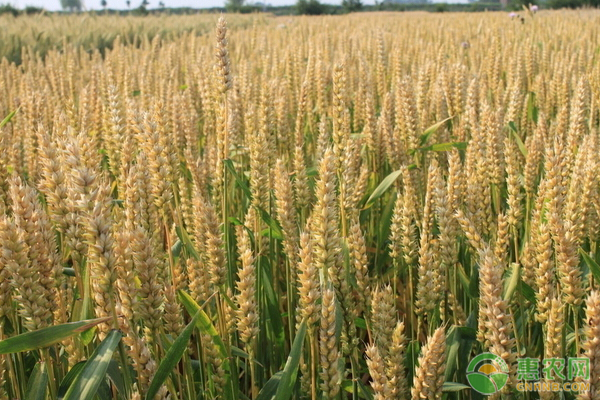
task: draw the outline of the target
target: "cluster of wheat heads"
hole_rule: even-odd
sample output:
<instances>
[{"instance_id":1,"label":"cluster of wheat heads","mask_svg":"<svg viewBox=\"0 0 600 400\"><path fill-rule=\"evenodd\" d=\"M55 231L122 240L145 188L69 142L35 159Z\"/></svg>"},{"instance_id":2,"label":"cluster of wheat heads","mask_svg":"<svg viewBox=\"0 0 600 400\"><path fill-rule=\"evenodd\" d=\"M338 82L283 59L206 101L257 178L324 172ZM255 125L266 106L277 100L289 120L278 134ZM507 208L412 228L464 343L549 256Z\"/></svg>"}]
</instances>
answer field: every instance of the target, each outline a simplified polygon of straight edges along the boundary
<instances>
[{"instance_id":1,"label":"cluster of wheat heads","mask_svg":"<svg viewBox=\"0 0 600 400\"><path fill-rule=\"evenodd\" d=\"M466 387L465 368L471 357L486 350L501 356L512 369L509 383L497 397L537 399L538 393L516 393L516 357L590 357L592 370L589 393L560 393L567 398L600 398L600 302L597 246L600 232L599 140L600 70L600 13L560 11L535 14L522 23L499 13L437 15L421 13L308 18L232 17L240 22L233 29L215 16L195 17L217 26L211 35L189 30L168 19L172 34L148 39L141 20L132 19L139 29L128 41L119 37L101 52L61 38L42 58L31 45L22 49L19 65L2 60L0 71L0 112L8 117L0 124L0 400L13 399L280 399L470 399L478 395ZM560 395L540 392L543 399Z\"/></svg>"}]
</instances>

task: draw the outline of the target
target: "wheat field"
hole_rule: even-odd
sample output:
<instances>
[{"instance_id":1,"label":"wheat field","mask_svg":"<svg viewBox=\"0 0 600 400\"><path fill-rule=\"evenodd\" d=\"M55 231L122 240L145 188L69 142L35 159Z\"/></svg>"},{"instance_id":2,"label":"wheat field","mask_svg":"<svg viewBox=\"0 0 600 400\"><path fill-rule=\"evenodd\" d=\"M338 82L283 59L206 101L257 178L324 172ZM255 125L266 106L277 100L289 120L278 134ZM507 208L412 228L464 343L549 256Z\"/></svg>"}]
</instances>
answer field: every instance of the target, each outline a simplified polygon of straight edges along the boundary
<instances>
[{"instance_id":1,"label":"wheat field","mask_svg":"<svg viewBox=\"0 0 600 400\"><path fill-rule=\"evenodd\" d=\"M322 17L289 17L222 15L125 17L92 15L0 17L0 252L0 399L150 399L278 399L461 400L486 398L470 387L465 373L470 359L481 352L495 353L509 366L508 381L494 399L600 399L600 273L598 247L600 236L600 12L594 10L523 12L512 18L506 13L369 13ZM518 390L522 358L588 357L589 390L574 393Z\"/></svg>"}]
</instances>

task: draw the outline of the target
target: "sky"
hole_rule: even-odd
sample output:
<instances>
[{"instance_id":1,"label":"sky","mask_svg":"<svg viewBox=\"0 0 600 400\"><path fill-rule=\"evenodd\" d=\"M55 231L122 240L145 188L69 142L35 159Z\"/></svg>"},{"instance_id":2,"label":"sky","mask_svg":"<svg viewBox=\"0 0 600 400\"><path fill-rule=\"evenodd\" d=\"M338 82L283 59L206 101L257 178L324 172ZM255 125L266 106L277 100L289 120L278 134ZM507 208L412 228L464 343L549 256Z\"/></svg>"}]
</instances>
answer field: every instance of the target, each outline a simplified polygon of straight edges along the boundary
<instances>
[{"instance_id":1,"label":"sky","mask_svg":"<svg viewBox=\"0 0 600 400\"><path fill-rule=\"evenodd\" d=\"M205 8L223 6L226 0L163 0L167 7L182 7ZM43 7L48 10L54 11L61 9L60 0L7 0L7 2L18 8L23 8L28 5ZM126 0L107 0L108 7L112 9L126 9ZM261 0L264 2L273 5L288 5L295 4L296 0ZM100 9L101 0L82 0L88 9ZM157 7L159 0L148 0L151 8ZM136 7L140 4L142 0L131 0L132 7ZM342 0L321 0L325 3L340 3ZM375 0L363 0L363 4L373 4ZM254 0L247 1L253 4Z\"/></svg>"}]
</instances>

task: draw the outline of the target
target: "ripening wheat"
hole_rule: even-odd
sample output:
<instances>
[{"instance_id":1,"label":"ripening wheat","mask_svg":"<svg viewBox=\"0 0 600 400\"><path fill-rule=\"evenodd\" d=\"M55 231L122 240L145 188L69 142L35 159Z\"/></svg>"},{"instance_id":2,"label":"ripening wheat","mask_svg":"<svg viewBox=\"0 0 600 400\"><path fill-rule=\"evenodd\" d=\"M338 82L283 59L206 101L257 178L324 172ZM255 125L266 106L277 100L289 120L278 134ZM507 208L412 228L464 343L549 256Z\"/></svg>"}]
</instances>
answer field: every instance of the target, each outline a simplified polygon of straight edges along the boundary
<instances>
[{"instance_id":1,"label":"ripening wheat","mask_svg":"<svg viewBox=\"0 0 600 400\"><path fill-rule=\"evenodd\" d=\"M500 13L445 14L385 13L319 17L276 17L268 15L112 16L70 16L0 17L0 118L8 117L0 124L0 400L25 398L48 399L222 399L292 398L297 399L470 399L465 373L469 359L482 352L494 352L509 365L509 381L496 397L535 398L517 391L517 358L590 357L591 364L588 391L564 395L597 400L600 378L598 347L600 208L600 34L599 11L522 11L523 20Z\"/></svg>"}]
</instances>

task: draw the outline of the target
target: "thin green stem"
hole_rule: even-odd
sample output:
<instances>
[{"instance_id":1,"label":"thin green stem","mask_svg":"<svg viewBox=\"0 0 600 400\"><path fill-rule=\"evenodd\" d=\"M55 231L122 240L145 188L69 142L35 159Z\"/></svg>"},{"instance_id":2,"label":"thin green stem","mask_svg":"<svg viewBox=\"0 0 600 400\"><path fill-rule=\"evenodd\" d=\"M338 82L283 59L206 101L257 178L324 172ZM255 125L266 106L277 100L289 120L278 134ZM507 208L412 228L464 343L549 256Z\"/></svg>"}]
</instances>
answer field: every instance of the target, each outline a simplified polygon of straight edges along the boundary
<instances>
[{"instance_id":1,"label":"thin green stem","mask_svg":"<svg viewBox=\"0 0 600 400\"><path fill-rule=\"evenodd\" d=\"M53 361L52 356L51 358L49 347L40 352L41 359L46 363L46 367L48 372L48 378L50 394L50 398L52 399L56 398L57 388L57 382L55 377Z\"/></svg>"},{"instance_id":2,"label":"thin green stem","mask_svg":"<svg viewBox=\"0 0 600 400\"><path fill-rule=\"evenodd\" d=\"M573 317L574 332L575 340L575 356L579 355L580 349L580 343L579 322L579 307L577 306L571 306Z\"/></svg>"},{"instance_id":3,"label":"thin green stem","mask_svg":"<svg viewBox=\"0 0 600 400\"><path fill-rule=\"evenodd\" d=\"M131 394L133 390L133 380L131 376L126 350L122 340L118 343L118 348L121 365L122 373L124 381L126 394L125 392L126 398L130 398Z\"/></svg>"},{"instance_id":4,"label":"thin green stem","mask_svg":"<svg viewBox=\"0 0 600 400\"><path fill-rule=\"evenodd\" d=\"M318 344L315 338L315 334L314 329L310 328L309 334L311 366L311 400L317 400L318 371L318 364L317 360L318 348L317 349Z\"/></svg>"}]
</instances>

